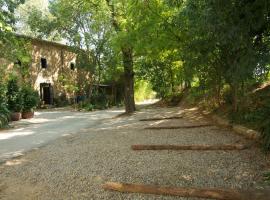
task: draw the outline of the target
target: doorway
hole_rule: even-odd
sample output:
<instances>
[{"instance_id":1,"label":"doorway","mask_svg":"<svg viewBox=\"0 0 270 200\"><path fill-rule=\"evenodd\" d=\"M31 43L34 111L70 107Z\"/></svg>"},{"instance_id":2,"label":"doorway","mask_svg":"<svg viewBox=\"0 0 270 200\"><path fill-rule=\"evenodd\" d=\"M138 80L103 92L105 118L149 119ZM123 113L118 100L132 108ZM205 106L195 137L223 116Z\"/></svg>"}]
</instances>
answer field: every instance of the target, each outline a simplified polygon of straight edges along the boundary
<instances>
[{"instance_id":1,"label":"doorway","mask_svg":"<svg viewBox=\"0 0 270 200\"><path fill-rule=\"evenodd\" d=\"M40 95L41 99L45 105L46 104L51 105L53 102L53 91L52 87L50 83L41 83L40 86Z\"/></svg>"}]
</instances>

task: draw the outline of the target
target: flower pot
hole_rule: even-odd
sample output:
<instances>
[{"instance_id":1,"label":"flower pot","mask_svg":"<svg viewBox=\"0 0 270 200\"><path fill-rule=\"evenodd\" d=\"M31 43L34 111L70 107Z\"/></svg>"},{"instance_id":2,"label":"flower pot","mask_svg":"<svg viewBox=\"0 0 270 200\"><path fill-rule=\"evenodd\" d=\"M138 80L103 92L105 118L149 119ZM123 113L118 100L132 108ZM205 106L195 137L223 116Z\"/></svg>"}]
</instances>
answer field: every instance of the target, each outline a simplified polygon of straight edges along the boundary
<instances>
[{"instance_id":1,"label":"flower pot","mask_svg":"<svg viewBox=\"0 0 270 200\"><path fill-rule=\"evenodd\" d=\"M34 117L34 112L33 111L29 111L27 112L23 112L22 114L22 118L25 119L29 119Z\"/></svg>"},{"instance_id":2,"label":"flower pot","mask_svg":"<svg viewBox=\"0 0 270 200\"><path fill-rule=\"evenodd\" d=\"M18 121L22 118L22 114L19 112L15 112L11 113L11 117L10 115L12 121Z\"/></svg>"}]
</instances>

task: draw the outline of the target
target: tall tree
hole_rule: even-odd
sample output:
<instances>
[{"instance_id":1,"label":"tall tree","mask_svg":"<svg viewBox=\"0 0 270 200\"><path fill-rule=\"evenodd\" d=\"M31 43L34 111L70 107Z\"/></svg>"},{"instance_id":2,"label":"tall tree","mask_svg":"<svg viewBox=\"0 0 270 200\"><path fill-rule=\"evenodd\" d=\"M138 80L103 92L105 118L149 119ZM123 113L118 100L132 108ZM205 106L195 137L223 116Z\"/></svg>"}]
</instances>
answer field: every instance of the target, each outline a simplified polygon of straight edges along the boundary
<instances>
[{"instance_id":1,"label":"tall tree","mask_svg":"<svg viewBox=\"0 0 270 200\"><path fill-rule=\"evenodd\" d=\"M60 32L61 36L69 41L71 45L87 50L94 58L94 65L97 66L98 77L98 83L100 80L100 73L102 66L102 59L106 54L107 48L113 48L116 53L119 49L122 55L122 61L124 70L125 84L125 102L126 112L130 113L135 111L134 92L133 52L132 44L128 40L129 35L132 30L132 24L129 18L129 12L132 5L132 1L124 1L120 0L114 1L105 0L101 1L93 0L89 1L81 0L67 1L69 0L55 0L50 3L50 12L53 16L51 23L40 23L43 21L37 19L42 18L42 14L35 11L29 18L29 24L32 24L32 29L36 29L37 32L46 33L46 29L49 34L53 27ZM44 28L44 24L48 28Z\"/></svg>"},{"instance_id":2,"label":"tall tree","mask_svg":"<svg viewBox=\"0 0 270 200\"><path fill-rule=\"evenodd\" d=\"M193 72L196 77L201 77L201 80L207 81L213 86L221 84L221 80L230 85L232 93L232 98L234 111L237 111L241 86L249 80L254 79L255 71L264 71L269 61L269 50L267 47L267 42L269 38L269 1L256 1L243 0L239 1L231 0L201 0L197 1L193 0L185 1L184 9L180 12L176 21L181 25L185 20L185 31L186 39L182 46L185 51L184 60L186 67L195 69Z\"/></svg>"},{"instance_id":3,"label":"tall tree","mask_svg":"<svg viewBox=\"0 0 270 200\"><path fill-rule=\"evenodd\" d=\"M11 61L16 62L18 58L25 62L29 59L24 56L25 51L24 50L25 47L23 39L20 39L14 35L15 28L15 24L16 20L15 19L14 12L17 6L24 2L24 0L0 0L0 50L1 48L0 54L0 58L4 58Z\"/></svg>"},{"instance_id":4,"label":"tall tree","mask_svg":"<svg viewBox=\"0 0 270 200\"><path fill-rule=\"evenodd\" d=\"M120 44L119 45L121 50L122 56L122 60L124 69L125 89L125 107L126 113L131 113L135 111L134 88L134 77L133 60L134 62L133 48L132 43L128 41L125 37L133 31L132 23L129 19L128 13L130 10L132 4L131 2L133 1L126 1L120 0L116 1L112 0L106 0L107 4L109 8L110 14L111 19L110 20L112 25L119 36L124 36L119 40Z\"/></svg>"},{"instance_id":5,"label":"tall tree","mask_svg":"<svg viewBox=\"0 0 270 200\"><path fill-rule=\"evenodd\" d=\"M49 12L48 9L49 1L47 0L25 0L25 2L17 7L15 11L16 25L15 23L16 31L17 33L26 35L34 37L38 37L38 33L32 31L28 23L29 10L30 11L38 11L47 17L51 17Z\"/></svg>"}]
</instances>

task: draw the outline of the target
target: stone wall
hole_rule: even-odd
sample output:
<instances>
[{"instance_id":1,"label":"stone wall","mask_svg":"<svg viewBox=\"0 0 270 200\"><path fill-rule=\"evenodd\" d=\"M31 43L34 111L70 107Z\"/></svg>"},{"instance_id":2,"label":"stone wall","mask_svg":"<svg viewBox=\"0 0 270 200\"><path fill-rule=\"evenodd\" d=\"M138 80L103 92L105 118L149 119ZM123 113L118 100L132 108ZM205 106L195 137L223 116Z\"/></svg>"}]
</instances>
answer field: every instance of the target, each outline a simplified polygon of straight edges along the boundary
<instances>
[{"instance_id":1,"label":"stone wall","mask_svg":"<svg viewBox=\"0 0 270 200\"><path fill-rule=\"evenodd\" d=\"M52 99L51 104L54 100L66 98L67 100L72 101L80 91L77 91L76 88L80 88L81 85L86 86L91 84L91 74L88 72L81 69L76 68L76 54L68 46L52 42L36 39L30 38L31 48L31 62L29 66L29 77L26 81L32 84L32 85L40 94L42 99L43 90L41 85L50 85L51 99ZM8 65L7 70L15 72L14 63ZM46 59L47 64L47 68L42 68L41 59ZM0 64L6 62L2 59ZM73 62L74 66L70 66Z\"/></svg>"}]
</instances>

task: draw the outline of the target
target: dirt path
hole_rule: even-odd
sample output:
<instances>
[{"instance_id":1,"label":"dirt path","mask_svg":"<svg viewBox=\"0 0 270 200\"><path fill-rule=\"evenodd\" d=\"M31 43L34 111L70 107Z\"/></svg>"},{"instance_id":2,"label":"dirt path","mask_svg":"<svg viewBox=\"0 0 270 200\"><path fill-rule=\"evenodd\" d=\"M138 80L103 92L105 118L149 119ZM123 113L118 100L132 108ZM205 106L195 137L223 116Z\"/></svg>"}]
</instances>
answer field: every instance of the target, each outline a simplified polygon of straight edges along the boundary
<instances>
[{"instance_id":1,"label":"dirt path","mask_svg":"<svg viewBox=\"0 0 270 200\"><path fill-rule=\"evenodd\" d=\"M0 199L24 200L33 199L130 199L145 199L149 200L160 199L164 200L181 199L189 199L166 196L161 196L138 194L125 194L114 192L105 191L99 186L108 181L149 184L167 186L221 187L242 189L267 187L262 183L262 173L269 168L269 160L255 145L250 149L239 151L131 151L131 144L209 144L248 143L248 141L228 130L219 128L214 126L185 129L153 130L144 128L151 126L172 126L191 125L209 122L193 110L185 110L184 119L178 119L155 121L139 121L140 119L154 117L164 117L182 115L184 111L180 108L162 108L142 110L131 116L104 120L102 126L86 129L80 134L71 135L58 139L42 148L32 151L21 157L7 162L0 166Z\"/></svg>"}]
</instances>

